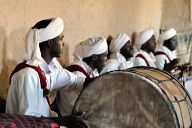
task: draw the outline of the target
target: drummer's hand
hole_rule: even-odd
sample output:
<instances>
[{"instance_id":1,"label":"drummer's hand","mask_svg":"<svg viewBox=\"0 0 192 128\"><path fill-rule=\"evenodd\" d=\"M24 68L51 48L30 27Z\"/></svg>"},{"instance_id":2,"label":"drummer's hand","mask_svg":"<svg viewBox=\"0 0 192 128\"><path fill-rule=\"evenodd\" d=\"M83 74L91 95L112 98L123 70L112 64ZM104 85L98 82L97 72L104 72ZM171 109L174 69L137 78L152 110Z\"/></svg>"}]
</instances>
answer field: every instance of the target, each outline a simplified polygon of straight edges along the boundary
<instances>
[{"instance_id":1,"label":"drummer's hand","mask_svg":"<svg viewBox=\"0 0 192 128\"><path fill-rule=\"evenodd\" d=\"M69 115L71 116L67 116L59 117L59 122L61 123L58 123L62 126L66 126L68 128L89 128L88 124L79 116Z\"/></svg>"},{"instance_id":2,"label":"drummer's hand","mask_svg":"<svg viewBox=\"0 0 192 128\"><path fill-rule=\"evenodd\" d=\"M165 71L171 72L171 70L173 70L177 65L178 67L178 65L180 61L179 59L175 59L171 61L169 62L171 63L165 63L164 68Z\"/></svg>"},{"instance_id":3,"label":"drummer's hand","mask_svg":"<svg viewBox=\"0 0 192 128\"><path fill-rule=\"evenodd\" d=\"M84 88L88 86L95 78L85 78L85 81L83 86Z\"/></svg>"},{"instance_id":4,"label":"drummer's hand","mask_svg":"<svg viewBox=\"0 0 192 128\"><path fill-rule=\"evenodd\" d=\"M51 117L58 117L58 115L55 111L51 111Z\"/></svg>"},{"instance_id":5,"label":"drummer's hand","mask_svg":"<svg viewBox=\"0 0 192 128\"><path fill-rule=\"evenodd\" d=\"M177 58L173 60L169 63L173 66L173 67L178 66L178 65L180 61L181 60Z\"/></svg>"}]
</instances>

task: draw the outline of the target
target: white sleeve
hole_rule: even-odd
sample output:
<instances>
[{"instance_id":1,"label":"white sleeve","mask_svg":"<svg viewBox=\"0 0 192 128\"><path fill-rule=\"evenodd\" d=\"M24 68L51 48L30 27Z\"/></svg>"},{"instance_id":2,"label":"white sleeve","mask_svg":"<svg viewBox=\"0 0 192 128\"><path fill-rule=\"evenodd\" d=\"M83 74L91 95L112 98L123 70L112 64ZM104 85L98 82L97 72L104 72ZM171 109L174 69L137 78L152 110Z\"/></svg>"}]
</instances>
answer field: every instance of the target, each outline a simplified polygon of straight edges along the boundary
<instances>
[{"instance_id":1,"label":"white sleeve","mask_svg":"<svg viewBox=\"0 0 192 128\"><path fill-rule=\"evenodd\" d=\"M108 66L106 67L104 67L100 73L100 75L101 75L108 72L116 70L114 68L114 70Z\"/></svg>"},{"instance_id":2,"label":"white sleeve","mask_svg":"<svg viewBox=\"0 0 192 128\"><path fill-rule=\"evenodd\" d=\"M72 73L65 69L61 68L60 69L55 72L56 73L51 74L52 76L51 75L51 80L53 84L53 86L51 86L51 90L55 90L55 89L57 90L62 88L63 89L67 91L77 91L82 89L83 88L84 80L85 82L85 77L79 77L76 75Z\"/></svg>"},{"instance_id":3,"label":"white sleeve","mask_svg":"<svg viewBox=\"0 0 192 128\"><path fill-rule=\"evenodd\" d=\"M146 62L145 61L145 60L139 57L135 57L134 62L134 67L141 66L147 66Z\"/></svg>"},{"instance_id":4,"label":"white sleeve","mask_svg":"<svg viewBox=\"0 0 192 128\"><path fill-rule=\"evenodd\" d=\"M38 102L39 100L39 92L41 89L41 87L38 74L37 74L35 70L34 73L32 72L29 74L23 75L20 80L18 80L19 87L22 87L19 90L18 95L19 95L18 99L20 100L19 102L20 106L19 110L21 114L28 115L39 117L43 115L39 112L38 114L39 107L40 107Z\"/></svg>"},{"instance_id":5,"label":"white sleeve","mask_svg":"<svg viewBox=\"0 0 192 128\"><path fill-rule=\"evenodd\" d=\"M78 77L82 77L86 78L86 77L82 72L78 71L73 71L75 72L71 72L74 74L78 76Z\"/></svg>"},{"instance_id":6,"label":"white sleeve","mask_svg":"<svg viewBox=\"0 0 192 128\"><path fill-rule=\"evenodd\" d=\"M164 66L166 62L166 60L164 56L162 55L157 55L156 58L156 63L155 61L157 68L158 68L162 70L163 70Z\"/></svg>"},{"instance_id":7,"label":"white sleeve","mask_svg":"<svg viewBox=\"0 0 192 128\"><path fill-rule=\"evenodd\" d=\"M119 70L118 68L119 66L119 62L115 60L108 60L106 65L102 70L100 73L100 75L101 75L108 72L112 71Z\"/></svg>"}]
</instances>

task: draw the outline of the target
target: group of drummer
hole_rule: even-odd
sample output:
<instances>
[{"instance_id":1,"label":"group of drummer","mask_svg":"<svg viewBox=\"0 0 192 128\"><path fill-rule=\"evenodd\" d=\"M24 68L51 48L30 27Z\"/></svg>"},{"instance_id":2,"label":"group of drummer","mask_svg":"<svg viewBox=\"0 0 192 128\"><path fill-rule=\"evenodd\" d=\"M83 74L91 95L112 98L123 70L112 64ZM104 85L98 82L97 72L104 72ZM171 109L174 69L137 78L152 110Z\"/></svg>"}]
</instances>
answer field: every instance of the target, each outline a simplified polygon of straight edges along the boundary
<instances>
[{"instance_id":1,"label":"group of drummer","mask_svg":"<svg viewBox=\"0 0 192 128\"><path fill-rule=\"evenodd\" d=\"M178 43L176 30L172 28L165 31L160 34L159 38L158 49L157 46L156 36L154 29L147 29L141 32L137 36L135 32L135 39L131 39L126 33L121 33L113 37L110 36L107 41L104 37L91 37L77 44L73 53L74 57L74 61L65 70L56 59L57 58L61 57L62 47L64 43L63 38L64 38L63 33L64 23L60 17L44 20L43 20L34 25L29 31L27 37L28 37L27 44L27 57L25 58L25 62L19 64L11 74L10 82L10 86L7 98L6 113L30 115L39 117L43 116L48 117L53 116L57 116L57 114L50 110L51 103L56 99L59 110L59 112L62 116L66 116L70 115L75 101L80 91L87 86L88 83L94 78L105 73L116 70L125 70L132 67L141 66L147 66L161 69L169 72L173 72L175 67L179 62L175 51Z\"/></svg>"},{"instance_id":2,"label":"group of drummer","mask_svg":"<svg viewBox=\"0 0 192 128\"><path fill-rule=\"evenodd\" d=\"M177 35L176 30L172 28L165 31L160 34L158 47L157 49L157 44L155 35L155 31L152 29L147 29L139 33L134 43L126 33L121 33L112 38L110 37L106 42L105 38L101 37L93 37L86 40L76 45L74 55L74 61L67 69L77 75L83 77L89 77L93 78L108 72L116 70L125 70L132 67L143 66L147 66L161 69L170 72L174 72L174 68L179 64L179 60L176 56L176 48L178 43L177 39ZM72 108L77 97L79 93L70 92L66 92L64 91L60 93L60 99L59 103L61 103L61 112L63 115L71 113ZM67 102L61 102L65 100ZM108 50L107 49L107 43L108 45ZM68 106L68 108L65 107Z\"/></svg>"}]
</instances>

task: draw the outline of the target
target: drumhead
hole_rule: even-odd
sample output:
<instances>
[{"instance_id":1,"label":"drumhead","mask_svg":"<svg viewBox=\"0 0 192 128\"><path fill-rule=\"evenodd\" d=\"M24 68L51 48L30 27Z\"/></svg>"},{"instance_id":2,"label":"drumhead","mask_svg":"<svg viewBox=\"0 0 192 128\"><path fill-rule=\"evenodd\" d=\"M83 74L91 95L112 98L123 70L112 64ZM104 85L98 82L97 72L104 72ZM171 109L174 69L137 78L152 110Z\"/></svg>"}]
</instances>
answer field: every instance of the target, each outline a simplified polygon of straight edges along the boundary
<instances>
[{"instance_id":1,"label":"drumhead","mask_svg":"<svg viewBox=\"0 0 192 128\"><path fill-rule=\"evenodd\" d=\"M151 128L158 127L163 128L167 128L185 126L185 122L181 122L177 113L178 109L175 109L175 105L173 105L172 100L168 95L173 95L172 93L170 94L166 93L169 92L164 88L169 85L173 82L166 78L169 75L165 73L155 69L151 69L147 73L145 68L133 68L127 71L116 71L105 74L95 79L88 87L83 90L77 100L72 113L81 112L86 112L83 118L87 121L91 128L124 128L131 127L138 128L142 127ZM181 86L177 82L179 90L182 90L181 94L185 93ZM162 81L166 79L168 81L161 85ZM178 89L173 88L176 93ZM153 71L153 70L158 71L158 73ZM155 77L160 77L159 80ZM166 76L163 79L162 76ZM190 103L191 105L190 99L188 99ZM171 86L175 84L174 82ZM188 107L185 103L184 105ZM177 98L177 96L173 96Z\"/></svg>"}]
</instances>

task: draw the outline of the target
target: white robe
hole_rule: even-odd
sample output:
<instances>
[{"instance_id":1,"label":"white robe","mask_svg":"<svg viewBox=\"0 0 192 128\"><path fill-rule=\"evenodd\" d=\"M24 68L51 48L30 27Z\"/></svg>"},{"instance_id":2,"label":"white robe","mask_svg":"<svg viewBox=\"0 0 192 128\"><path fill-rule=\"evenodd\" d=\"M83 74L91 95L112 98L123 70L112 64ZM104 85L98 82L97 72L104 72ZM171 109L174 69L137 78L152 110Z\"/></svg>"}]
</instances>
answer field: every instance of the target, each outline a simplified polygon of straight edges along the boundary
<instances>
[{"instance_id":1,"label":"white robe","mask_svg":"<svg viewBox=\"0 0 192 128\"><path fill-rule=\"evenodd\" d=\"M100 74L103 74L107 72L118 70L125 70L129 68L133 67L133 62L131 61L127 61L123 55L122 55L118 52L114 54L111 54L110 58L107 62L106 65L103 69Z\"/></svg>"},{"instance_id":2,"label":"white robe","mask_svg":"<svg viewBox=\"0 0 192 128\"><path fill-rule=\"evenodd\" d=\"M69 92L62 89L62 90L59 91L59 96L58 101L60 112L62 116L69 115L71 114L73 107L77 98L78 98L80 91L73 91ZM82 67L90 76L92 78L99 76L99 74L97 70L92 70L85 62L81 61L76 61L71 65L78 65ZM72 72L76 75L80 77L86 78L86 77L83 73L79 71L74 71L76 72Z\"/></svg>"},{"instance_id":3,"label":"white robe","mask_svg":"<svg viewBox=\"0 0 192 128\"><path fill-rule=\"evenodd\" d=\"M155 51L158 52L156 51L161 51L165 53L167 55L156 55L156 63L155 61L157 68L158 68L162 70L163 70L165 63L170 63L170 60L172 60L176 59L176 55L175 51L170 51L167 47L163 46L161 46ZM168 55L169 59L167 57Z\"/></svg>"},{"instance_id":4,"label":"white robe","mask_svg":"<svg viewBox=\"0 0 192 128\"><path fill-rule=\"evenodd\" d=\"M28 67L19 71L13 75L8 93L7 100L6 109L6 113L17 114L21 114L34 116L38 117L42 116L49 117L51 116L51 113L50 108L47 101L45 97L43 97L43 91L41 87L39 76L37 72L33 69ZM55 95L54 91L56 91L62 88L64 90L80 90L83 88L84 78L77 77L77 76L62 68L58 61L54 58L50 64L49 65L44 61L42 61L39 65L46 76L48 89L50 89L50 90L52 94L52 102L54 99Z\"/></svg>"},{"instance_id":5,"label":"white robe","mask_svg":"<svg viewBox=\"0 0 192 128\"><path fill-rule=\"evenodd\" d=\"M155 58L153 54L151 54L153 53L149 54L146 52L142 50L141 50L137 52L136 55L137 56L138 54L142 54L144 56L150 67L156 67L155 62ZM147 66L147 64L144 59L140 57L135 57L134 63L134 67L139 66Z\"/></svg>"}]
</instances>

